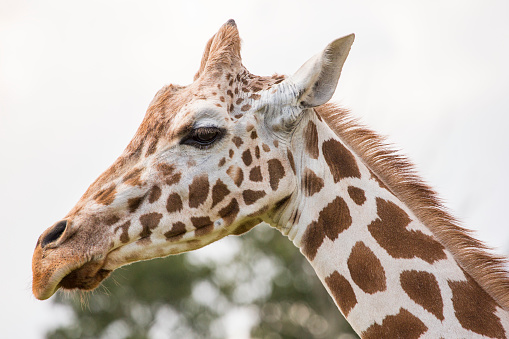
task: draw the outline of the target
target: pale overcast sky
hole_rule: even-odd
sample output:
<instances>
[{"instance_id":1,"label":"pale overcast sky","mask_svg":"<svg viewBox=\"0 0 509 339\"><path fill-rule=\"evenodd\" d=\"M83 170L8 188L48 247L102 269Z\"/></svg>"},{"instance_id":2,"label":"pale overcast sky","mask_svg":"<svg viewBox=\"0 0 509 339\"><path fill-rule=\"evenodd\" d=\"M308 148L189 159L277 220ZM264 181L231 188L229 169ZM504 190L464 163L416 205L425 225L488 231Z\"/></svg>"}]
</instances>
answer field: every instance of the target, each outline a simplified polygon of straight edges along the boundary
<instances>
[{"instance_id":1,"label":"pale overcast sky","mask_svg":"<svg viewBox=\"0 0 509 339\"><path fill-rule=\"evenodd\" d=\"M356 40L344 68L334 100L349 108L366 124L385 135L416 163L421 175L436 188L456 215L470 228L479 230L478 236L502 252L509 253L509 223L507 219L509 146L509 19L509 4L506 0L466 1L435 0L431 1L322 1L274 0L252 1L136 1L0 0L0 218L4 234L0 240L1 279L0 336L7 338L41 338L45 329L67 318L48 301L36 301L31 294L31 255L39 233L66 214L93 180L119 155L132 137L156 91L166 83L189 84L197 69L205 43L229 17L236 20L243 42L243 62L253 74L293 73L301 64L335 38L354 32Z\"/></svg>"}]
</instances>

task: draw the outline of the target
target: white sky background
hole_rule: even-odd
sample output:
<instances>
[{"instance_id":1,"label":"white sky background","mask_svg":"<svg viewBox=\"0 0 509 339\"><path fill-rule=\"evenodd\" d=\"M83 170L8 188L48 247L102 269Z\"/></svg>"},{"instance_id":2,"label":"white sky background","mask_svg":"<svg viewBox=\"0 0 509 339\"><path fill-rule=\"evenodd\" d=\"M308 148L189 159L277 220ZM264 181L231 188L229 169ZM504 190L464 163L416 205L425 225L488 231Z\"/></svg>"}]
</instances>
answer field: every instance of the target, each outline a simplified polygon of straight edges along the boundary
<instances>
[{"instance_id":1,"label":"white sky background","mask_svg":"<svg viewBox=\"0 0 509 339\"><path fill-rule=\"evenodd\" d=\"M436 188L452 210L468 227L479 230L478 236L505 253L509 253L509 224L507 220L509 145L509 1L365 1L354 4L350 1L237 1L48 1L0 0L0 217L3 235L0 239L0 336L7 338L40 338L45 330L67 317L50 302L36 301L31 295L31 255L39 234L66 214L96 177L111 164L129 142L142 119L149 102L158 89L167 83L188 84L197 70L205 43L229 17L236 20L243 42L243 63L255 75L292 74L301 64L335 38L354 32L356 40L344 68L334 100L348 107L369 126L385 135L416 163L422 176Z\"/></svg>"}]
</instances>

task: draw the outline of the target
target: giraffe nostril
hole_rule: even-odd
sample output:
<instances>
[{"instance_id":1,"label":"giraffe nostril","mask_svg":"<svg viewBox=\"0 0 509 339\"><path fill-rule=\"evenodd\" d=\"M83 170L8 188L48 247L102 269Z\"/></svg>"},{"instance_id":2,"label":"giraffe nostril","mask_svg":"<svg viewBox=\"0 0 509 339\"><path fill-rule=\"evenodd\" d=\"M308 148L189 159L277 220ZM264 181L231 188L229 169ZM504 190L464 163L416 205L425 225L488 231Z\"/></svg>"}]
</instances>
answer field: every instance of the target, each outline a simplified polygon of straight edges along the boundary
<instances>
[{"instance_id":1,"label":"giraffe nostril","mask_svg":"<svg viewBox=\"0 0 509 339\"><path fill-rule=\"evenodd\" d=\"M61 220L53 226L51 230L44 236L41 242L41 247L44 247L43 248L48 244L53 242L59 239L65 230L67 226L67 220Z\"/></svg>"}]
</instances>

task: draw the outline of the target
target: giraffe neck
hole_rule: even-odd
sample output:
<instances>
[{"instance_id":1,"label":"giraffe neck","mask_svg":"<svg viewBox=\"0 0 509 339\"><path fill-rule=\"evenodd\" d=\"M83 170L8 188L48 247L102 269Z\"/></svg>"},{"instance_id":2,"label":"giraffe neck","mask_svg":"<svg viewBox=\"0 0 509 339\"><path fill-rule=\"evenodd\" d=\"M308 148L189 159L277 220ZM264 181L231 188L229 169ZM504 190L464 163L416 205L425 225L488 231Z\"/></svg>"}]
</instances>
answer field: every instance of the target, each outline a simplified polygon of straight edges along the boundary
<instances>
[{"instance_id":1,"label":"giraffe neck","mask_svg":"<svg viewBox=\"0 0 509 339\"><path fill-rule=\"evenodd\" d=\"M374 173L329 127L317 114L308 114L301 123L293 137L287 154L294 165L298 189L272 219L283 234L287 235L308 259L336 304L353 328L364 337L394 337L417 338L424 334L428 337L482 337L505 338L509 332L509 316L457 262L453 255L415 215Z\"/></svg>"}]
</instances>

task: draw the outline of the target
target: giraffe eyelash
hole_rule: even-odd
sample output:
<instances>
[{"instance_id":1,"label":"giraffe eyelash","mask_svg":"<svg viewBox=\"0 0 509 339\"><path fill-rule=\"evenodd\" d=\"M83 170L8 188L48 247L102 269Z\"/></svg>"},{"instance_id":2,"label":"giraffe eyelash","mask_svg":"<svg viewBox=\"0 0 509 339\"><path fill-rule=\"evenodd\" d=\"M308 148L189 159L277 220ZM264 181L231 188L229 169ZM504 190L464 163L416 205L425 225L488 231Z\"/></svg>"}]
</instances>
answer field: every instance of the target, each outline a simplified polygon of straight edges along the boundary
<instances>
[{"instance_id":1,"label":"giraffe eyelash","mask_svg":"<svg viewBox=\"0 0 509 339\"><path fill-rule=\"evenodd\" d=\"M225 134L225 130L221 128L213 127L197 127L199 128L194 128L181 140L180 144L192 146L201 149L206 149L212 146L216 142L220 140Z\"/></svg>"}]
</instances>

